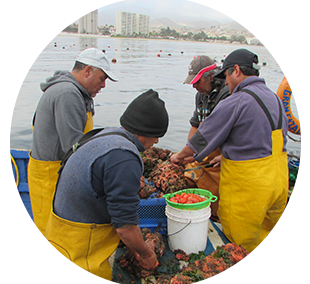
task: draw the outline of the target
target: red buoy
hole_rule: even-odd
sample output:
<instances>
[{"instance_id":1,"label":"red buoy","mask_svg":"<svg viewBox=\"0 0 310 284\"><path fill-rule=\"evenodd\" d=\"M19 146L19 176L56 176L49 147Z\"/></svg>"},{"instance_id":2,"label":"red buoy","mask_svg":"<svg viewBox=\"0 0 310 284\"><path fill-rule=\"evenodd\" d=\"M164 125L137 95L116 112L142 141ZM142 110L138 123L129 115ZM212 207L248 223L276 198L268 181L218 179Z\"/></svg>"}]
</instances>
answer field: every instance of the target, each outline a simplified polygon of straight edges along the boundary
<instances>
[{"instance_id":1,"label":"red buoy","mask_svg":"<svg viewBox=\"0 0 310 284\"><path fill-rule=\"evenodd\" d=\"M114 57L112 60L113 63L116 63L117 61Z\"/></svg>"}]
</instances>

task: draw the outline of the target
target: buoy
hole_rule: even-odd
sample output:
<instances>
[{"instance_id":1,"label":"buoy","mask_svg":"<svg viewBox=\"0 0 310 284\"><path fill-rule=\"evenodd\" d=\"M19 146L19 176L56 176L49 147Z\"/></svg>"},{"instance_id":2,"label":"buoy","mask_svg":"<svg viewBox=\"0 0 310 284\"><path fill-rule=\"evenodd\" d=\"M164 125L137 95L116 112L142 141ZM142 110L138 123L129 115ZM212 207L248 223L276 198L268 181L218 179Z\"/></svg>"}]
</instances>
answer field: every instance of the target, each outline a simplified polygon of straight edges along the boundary
<instances>
[{"instance_id":1,"label":"buoy","mask_svg":"<svg viewBox=\"0 0 310 284\"><path fill-rule=\"evenodd\" d=\"M129 50L129 48L126 49Z\"/></svg>"},{"instance_id":2,"label":"buoy","mask_svg":"<svg viewBox=\"0 0 310 284\"><path fill-rule=\"evenodd\" d=\"M110 48L110 46L107 47Z\"/></svg>"},{"instance_id":3,"label":"buoy","mask_svg":"<svg viewBox=\"0 0 310 284\"><path fill-rule=\"evenodd\" d=\"M54 43L54 47L57 47L56 43L55 45Z\"/></svg>"},{"instance_id":4,"label":"buoy","mask_svg":"<svg viewBox=\"0 0 310 284\"><path fill-rule=\"evenodd\" d=\"M181 51L181 54L183 54L183 51Z\"/></svg>"},{"instance_id":5,"label":"buoy","mask_svg":"<svg viewBox=\"0 0 310 284\"><path fill-rule=\"evenodd\" d=\"M171 53L169 53L168 56L171 56Z\"/></svg>"},{"instance_id":6,"label":"buoy","mask_svg":"<svg viewBox=\"0 0 310 284\"><path fill-rule=\"evenodd\" d=\"M117 61L114 57L112 60L113 63L116 63Z\"/></svg>"},{"instance_id":7,"label":"buoy","mask_svg":"<svg viewBox=\"0 0 310 284\"><path fill-rule=\"evenodd\" d=\"M103 53L105 53L105 50L102 50Z\"/></svg>"},{"instance_id":8,"label":"buoy","mask_svg":"<svg viewBox=\"0 0 310 284\"><path fill-rule=\"evenodd\" d=\"M265 62L263 62L263 66L266 66L268 64Z\"/></svg>"},{"instance_id":9,"label":"buoy","mask_svg":"<svg viewBox=\"0 0 310 284\"><path fill-rule=\"evenodd\" d=\"M162 52L162 50L159 51Z\"/></svg>"},{"instance_id":10,"label":"buoy","mask_svg":"<svg viewBox=\"0 0 310 284\"><path fill-rule=\"evenodd\" d=\"M114 50L117 51L117 49Z\"/></svg>"},{"instance_id":11,"label":"buoy","mask_svg":"<svg viewBox=\"0 0 310 284\"><path fill-rule=\"evenodd\" d=\"M65 47L62 47L62 49L65 49Z\"/></svg>"},{"instance_id":12,"label":"buoy","mask_svg":"<svg viewBox=\"0 0 310 284\"><path fill-rule=\"evenodd\" d=\"M160 57L160 54L157 54L157 57Z\"/></svg>"}]
</instances>

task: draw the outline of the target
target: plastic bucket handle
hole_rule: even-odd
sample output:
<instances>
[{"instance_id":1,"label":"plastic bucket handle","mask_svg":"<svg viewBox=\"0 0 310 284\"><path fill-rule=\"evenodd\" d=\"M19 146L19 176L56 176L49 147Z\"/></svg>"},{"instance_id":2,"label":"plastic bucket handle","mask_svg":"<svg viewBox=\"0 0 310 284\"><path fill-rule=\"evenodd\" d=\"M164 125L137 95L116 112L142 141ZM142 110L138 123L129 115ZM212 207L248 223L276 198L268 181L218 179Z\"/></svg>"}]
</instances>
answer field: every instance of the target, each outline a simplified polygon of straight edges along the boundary
<instances>
[{"instance_id":1,"label":"plastic bucket handle","mask_svg":"<svg viewBox=\"0 0 310 284\"><path fill-rule=\"evenodd\" d=\"M210 202L214 202L217 201L218 197L213 195L211 199L209 199Z\"/></svg>"},{"instance_id":2,"label":"plastic bucket handle","mask_svg":"<svg viewBox=\"0 0 310 284\"><path fill-rule=\"evenodd\" d=\"M188 222L184 227L177 231L171 234L167 235L167 237L169 237L177 234L181 232L182 231L191 224L191 220L189 220L189 224Z\"/></svg>"}]
</instances>

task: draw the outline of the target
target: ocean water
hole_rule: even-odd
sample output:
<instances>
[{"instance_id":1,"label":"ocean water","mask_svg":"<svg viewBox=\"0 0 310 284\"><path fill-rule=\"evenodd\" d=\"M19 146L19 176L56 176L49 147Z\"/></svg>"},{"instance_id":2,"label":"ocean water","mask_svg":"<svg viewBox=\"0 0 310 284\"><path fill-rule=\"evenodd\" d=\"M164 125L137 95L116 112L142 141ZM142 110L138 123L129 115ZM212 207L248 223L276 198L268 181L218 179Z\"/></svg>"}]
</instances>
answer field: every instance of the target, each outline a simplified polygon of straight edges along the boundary
<instances>
[{"instance_id":1,"label":"ocean water","mask_svg":"<svg viewBox=\"0 0 310 284\"><path fill-rule=\"evenodd\" d=\"M232 51L238 48L248 48L259 56L260 63L267 63L261 68L260 77L265 78L267 87L276 92L284 76L280 67L265 47L261 46L251 46L183 41L135 39L85 36L61 35L52 40L39 55L25 78L17 98L12 118L10 147L16 149L31 149L32 134L31 125L32 117L42 93L38 85L57 70L71 70L75 59L82 50L89 47L94 47L104 50L110 62L113 72L119 80L118 82L106 81L106 87L102 89L95 99L95 106L94 127L119 126L119 119L129 103L138 95L151 88L159 93L160 97L165 101L170 120L167 134L161 139L157 147L167 148L173 151L180 151L185 145L190 127L189 120L194 110L194 100L196 92L191 85L183 84L184 79L186 78L190 61L197 55L207 55L216 60L219 65L222 59ZM300 144L289 139L286 147L290 150L294 150L298 155L300 152ZM291 107L294 114L298 119L297 106L292 96ZM300 136L289 133L291 137L300 140ZM116 63L111 62L112 58L116 58Z\"/></svg>"}]
</instances>

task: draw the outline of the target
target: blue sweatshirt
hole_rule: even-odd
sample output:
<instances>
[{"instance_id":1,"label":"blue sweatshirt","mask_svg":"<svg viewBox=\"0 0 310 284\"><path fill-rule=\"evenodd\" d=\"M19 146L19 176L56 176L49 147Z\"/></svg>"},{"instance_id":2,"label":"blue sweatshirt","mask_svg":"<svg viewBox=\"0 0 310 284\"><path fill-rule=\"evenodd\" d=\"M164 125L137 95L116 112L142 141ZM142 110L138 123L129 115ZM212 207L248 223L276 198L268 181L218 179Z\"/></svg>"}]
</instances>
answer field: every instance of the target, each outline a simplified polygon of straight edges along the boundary
<instances>
[{"instance_id":1,"label":"blue sweatshirt","mask_svg":"<svg viewBox=\"0 0 310 284\"><path fill-rule=\"evenodd\" d=\"M266 106L271 114L272 118L276 125L279 119L279 105L277 96L266 86L265 80L256 76L251 76L242 81L235 89L232 94L218 104L210 115L201 123L196 134L188 141L187 145L196 152L194 158L200 162L213 151L219 147L224 158L234 160L250 160L270 156L272 152L271 127L266 115L253 97L247 93L240 91L244 88L251 90L259 96ZM286 151L286 136L288 125L287 118L283 109L283 124L282 128L283 132L283 151Z\"/></svg>"},{"instance_id":2,"label":"blue sweatshirt","mask_svg":"<svg viewBox=\"0 0 310 284\"><path fill-rule=\"evenodd\" d=\"M114 131L124 133L130 140L118 135L110 135L94 139L88 142L71 155L62 171L55 194L54 203L54 210L55 214L67 220L83 223L108 224L111 222L115 229L127 224L131 224L135 225L139 224L138 211L140 200L138 193L140 185L140 181L143 171L143 163L139 153L145 150L143 146L136 136L120 128L109 128L97 133L99 134Z\"/></svg>"}]
</instances>

